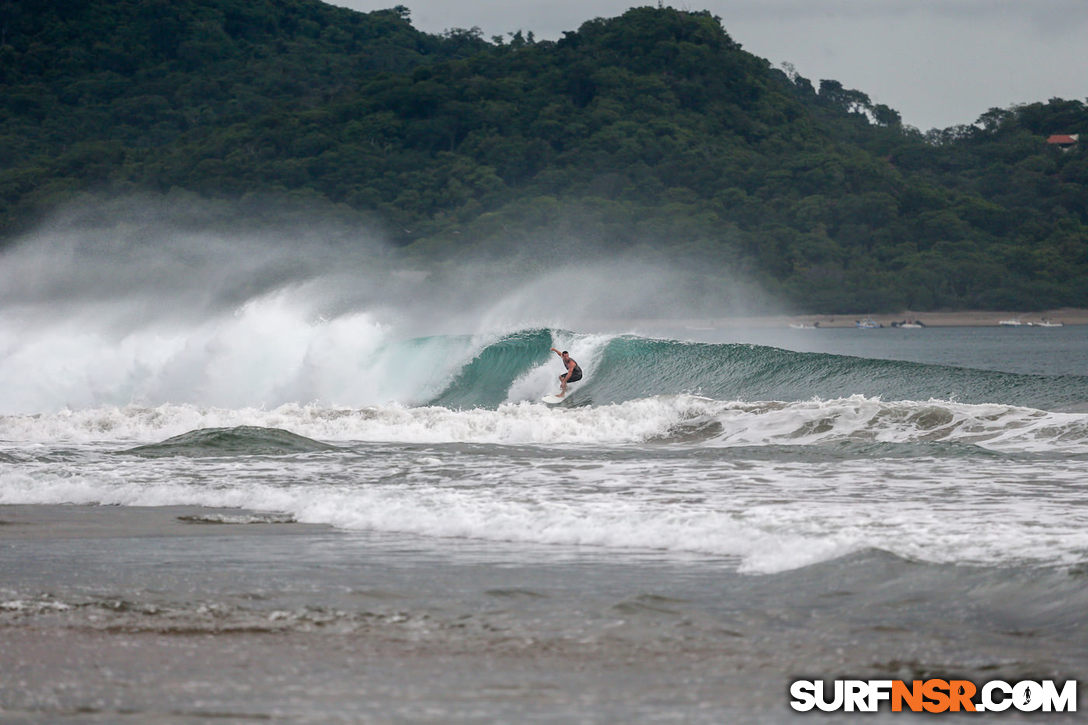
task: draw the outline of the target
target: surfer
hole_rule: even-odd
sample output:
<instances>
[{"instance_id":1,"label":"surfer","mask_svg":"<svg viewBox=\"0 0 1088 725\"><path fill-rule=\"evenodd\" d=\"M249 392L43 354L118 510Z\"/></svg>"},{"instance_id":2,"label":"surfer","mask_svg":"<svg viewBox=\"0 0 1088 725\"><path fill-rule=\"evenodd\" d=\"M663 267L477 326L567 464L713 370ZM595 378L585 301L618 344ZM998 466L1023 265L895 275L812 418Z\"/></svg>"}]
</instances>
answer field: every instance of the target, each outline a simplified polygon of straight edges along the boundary
<instances>
[{"instance_id":1,"label":"surfer","mask_svg":"<svg viewBox=\"0 0 1088 725\"><path fill-rule=\"evenodd\" d=\"M558 397L562 397L565 395L568 383L576 382L582 378L582 372L580 367L577 362L570 357L568 351L560 351L553 347L551 351L559 355L564 365L566 372L558 377L561 382L561 390Z\"/></svg>"}]
</instances>

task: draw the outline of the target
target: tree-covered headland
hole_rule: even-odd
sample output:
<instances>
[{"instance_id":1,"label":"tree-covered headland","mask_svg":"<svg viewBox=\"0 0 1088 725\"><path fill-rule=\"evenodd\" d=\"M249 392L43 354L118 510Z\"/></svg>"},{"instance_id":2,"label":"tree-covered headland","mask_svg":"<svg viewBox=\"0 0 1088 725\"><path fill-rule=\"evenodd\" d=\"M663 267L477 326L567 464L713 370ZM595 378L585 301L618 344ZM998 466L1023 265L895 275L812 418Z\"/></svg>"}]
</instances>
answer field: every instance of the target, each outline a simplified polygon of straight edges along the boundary
<instances>
[{"instance_id":1,"label":"tree-covered headland","mask_svg":"<svg viewBox=\"0 0 1088 725\"><path fill-rule=\"evenodd\" d=\"M308 0L9 0L0 5L0 240L9 242L51 210L84 194L187 194L240 203L259 195L330 205L377 226L408 255L440 259L464 253L524 253L583 245L605 253L636 253L692 261L706 274L743 274L805 311L831 312L978 307L1024 309L1088 305L1088 141L1069 147L1047 142L1050 135L1088 132L1088 108L1081 101L1060 99L986 112L973 123L925 133L902 124L897 112L834 80L811 81L792 68L779 69L744 51L711 14L660 7L636 7L616 18L590 20L557 41L539 41L523 31L486 39L477 28L428 35L415 29L405 6L365 14Z\"/></svg>"}]
</instances>

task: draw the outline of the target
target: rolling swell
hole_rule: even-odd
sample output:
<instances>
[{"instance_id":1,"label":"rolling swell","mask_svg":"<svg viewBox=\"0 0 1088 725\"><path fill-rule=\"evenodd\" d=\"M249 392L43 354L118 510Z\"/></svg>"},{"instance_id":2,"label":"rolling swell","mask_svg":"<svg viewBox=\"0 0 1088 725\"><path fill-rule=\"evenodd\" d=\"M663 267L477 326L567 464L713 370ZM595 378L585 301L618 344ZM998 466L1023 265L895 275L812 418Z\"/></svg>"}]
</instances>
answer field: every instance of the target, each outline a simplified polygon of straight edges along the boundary
<instances>
[{"instance_id":1,"label":"rolling swell","mask_svg":"<svg viewBox=\"0 0 1088 725\"><path fill-rule=\"evenodd\" d=\"M693 343L625 337L611 341L591 382L593 403L611 403L654 394L692 393L722 400L775 400L790 401L838 398L861 395L889 400L954 400L967 403L995 402L1047 409L1072 405L1088 400L1088 377L1028 375L900 361L792 351L758 345Z\"/></svg>"},{"instance_id":2,"label":"rolling swell","mask_svg":"<svg viewBox=\"0 0 1088 725\"><path fill-rule=\"evenodd\" d=\"M573 355L582 361L586 378L574 388L573 404L611 404L659 395L688 393L723 400L772 400L791 401L839 398L861 395L889 400L954 400L965 403L996 403L1052 410L1068 409L1088 402L1088 375L1032 375L822 353L805 353L749 344L715 344L652 339L627 335L610 338L587 365L577 339L569 344ZM520 331L484 348L430 404L454 408L482 407L493 408L511 399L511 384L548 362L553 332L546 330Z\"/></svg>"}]
</instances>

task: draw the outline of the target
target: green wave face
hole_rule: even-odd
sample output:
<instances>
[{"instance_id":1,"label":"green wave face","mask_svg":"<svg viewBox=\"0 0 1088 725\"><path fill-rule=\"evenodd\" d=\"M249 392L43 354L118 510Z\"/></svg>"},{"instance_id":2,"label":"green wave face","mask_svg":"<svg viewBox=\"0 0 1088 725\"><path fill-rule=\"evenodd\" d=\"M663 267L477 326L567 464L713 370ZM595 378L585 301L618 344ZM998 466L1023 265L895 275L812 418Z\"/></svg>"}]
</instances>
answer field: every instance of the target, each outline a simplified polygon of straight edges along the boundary
<instances>
[{"instance_id":1,"label":"green wave face","mask_svg":"<svg viewBox=\"0 0 1088 725\"><path fill-rule=\"evenodd\" d=\"M446 389L432 400L430 404L455 409L477 407L495 408L506 400L511 386L516 379L531 369L547 361L551 355L552 333L548 330L539 329L513 333L486 347L460 370Z\"/></svg>"},{"instance_id":2,"label":"green wave face","mask_svg":"<svg viewBox=\"0 0 1088 725\"><path fill-rule=\"evenodd\" d=\"M1055 410L1088 402L1088 376L1052 376L1019 374L909 362L790 351L760 345L695 343L622 336L611 339L588 361L576 340L570 344L572 355L582 364L586 377L573 387L575 404L608 404L660 395L687 393L723 400L773 400L790 401L839 398L858 394L890 400L954 400L965 403L997 403ZM430 403L452 408L495 407L509 400L513 382L549 361L552 331L532 330L512 334L482 349Z\"/></svg>"}]
</instances>

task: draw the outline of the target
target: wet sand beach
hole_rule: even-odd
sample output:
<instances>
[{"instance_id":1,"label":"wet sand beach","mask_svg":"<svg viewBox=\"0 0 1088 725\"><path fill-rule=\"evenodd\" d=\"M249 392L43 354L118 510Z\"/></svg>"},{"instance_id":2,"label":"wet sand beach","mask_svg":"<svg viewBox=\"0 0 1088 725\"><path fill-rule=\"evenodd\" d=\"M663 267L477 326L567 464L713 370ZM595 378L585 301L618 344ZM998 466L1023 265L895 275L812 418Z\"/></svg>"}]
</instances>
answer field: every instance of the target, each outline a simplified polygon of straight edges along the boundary
<instances>
[{"instance_id":1,"label":"wet sand beach","mask_svg":"<svg viewBox=\"0 0 1088 725\"><path fill-rule=\"evenodd\" d=\"M519 722L526 718L544 721L628 721L687 711L690 721L758 722L767 708L783 715L781 678L735 661L739 648L692 640L681 645L623 625L624 618L678 618L666 600L632 598L627 616L588 626L579 636L555 630L554 623L536 627L526 611L551 595L516 584L503 587L505 562L496 576L484 562L470 567L478 589L444 585L439 565L393 541L370 548L365 540L326 526L280 522L264 513L195 507L131 507L56 505L0 505L0 638L0 713L4 722L221 722L263 720L290 722ZM366 581L382 563L345 561L335 550L350 556L368 551L402 572L371 587Z\"/></svg>"}]
</instances>

